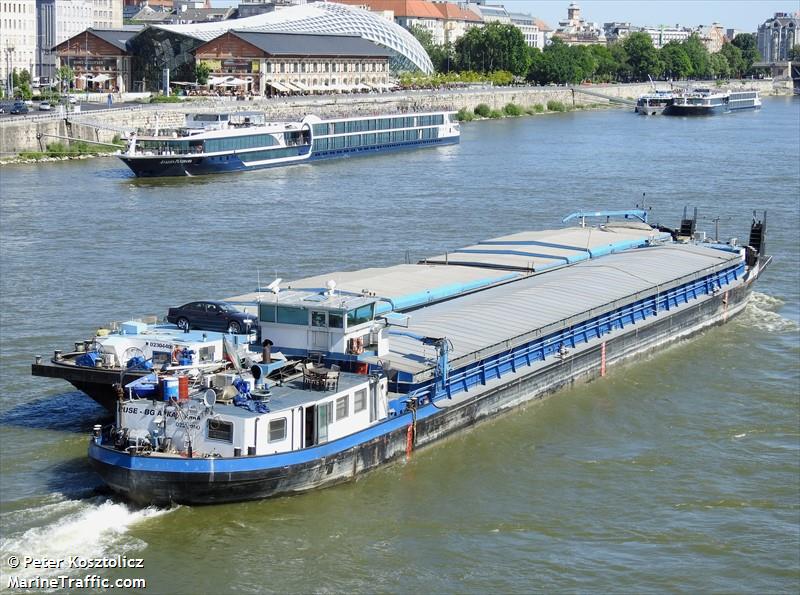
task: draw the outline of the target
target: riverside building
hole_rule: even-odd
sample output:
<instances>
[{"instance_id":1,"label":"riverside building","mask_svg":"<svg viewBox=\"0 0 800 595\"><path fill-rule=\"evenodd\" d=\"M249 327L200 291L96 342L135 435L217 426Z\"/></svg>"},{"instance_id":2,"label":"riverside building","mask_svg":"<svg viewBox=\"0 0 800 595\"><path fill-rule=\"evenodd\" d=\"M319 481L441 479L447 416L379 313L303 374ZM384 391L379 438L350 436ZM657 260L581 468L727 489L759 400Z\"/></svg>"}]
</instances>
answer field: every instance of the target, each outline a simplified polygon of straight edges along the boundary
<instances>
[{"instance_id":1,"label":"riverside building","mask_svg":"<svg viewBox=\"0 0 800 595\"><path fill-rule=\"evenodd\" d=\"M757 44L759 51L765 62L788 61L789 52L794 45L800 43L800 35L798 35L798 27L800 27L800 11L791 14L783 12L777 13L758 27Z\"/></svg>"},{"instance_id":2,"label":"riverside building","mask_svg":"<svg viewBox=\"0 0 800 595\"><path fill-rule=\"evenodd\" d=\"M362 91L389 87L389 51L369 41L356 36L292 33L270 33L232 30L195 49L195 60L209 67L211 72L210 85L224 87L235 92L269 95L298 92Z\"/></svg>"}]
</instances>

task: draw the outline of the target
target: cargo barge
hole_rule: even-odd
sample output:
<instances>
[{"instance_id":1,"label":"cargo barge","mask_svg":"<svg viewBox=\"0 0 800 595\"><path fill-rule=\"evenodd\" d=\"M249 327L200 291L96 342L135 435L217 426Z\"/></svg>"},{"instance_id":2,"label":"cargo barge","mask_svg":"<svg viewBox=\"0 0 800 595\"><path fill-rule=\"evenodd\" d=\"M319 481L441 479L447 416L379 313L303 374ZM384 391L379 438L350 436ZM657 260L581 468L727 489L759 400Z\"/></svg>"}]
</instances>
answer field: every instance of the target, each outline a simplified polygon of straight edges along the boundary
<instances>
[{"instance_id":1,"label":"cargo barge","mask_svg":"<svg viewBox=\"0 0 800 595\"><path fill-rule=\"evenodd\" d=\"M271 381L260 363L222 375L229 380L176 394L168 378L148 377L126 386L112 426L95 426L88 450L91 464L113 490L134 502L208 504L292 494L344 482L489 417L551 393L572 383L602 376L619 363L727 321L745 307L754 283L772 260L765 253L765 219L753 220L748 245L693 242L694 223L687 221L667 235L645 224L627 224L650 237L644 247L612 250L593 259L575 239L600 228L577 227L563 230L563 241L542 241L528 232L498 239L427 260L436 266L524 272L520 278L399 313L379 296L336 290L336 285L256 294L261 337L269 337L282 352L304 355L298 375Z\"/></svg>"},{"instance_id":2,"label":"cargo barge","mask_svg":"<svg viewBox=\"0 0 800 595\"><path fill-rule=\"evenodd\" d=\"M667 239L669 234L646 227L640 229L612 224L603 228L590 227L530 232L509 238L496 238L482 242L479 246L463 248L441 258L377 269L370 268L353 271L341 271L277 284L282 296L292 292L308 293L323 290L331 280L339 293L377 297L376 315L381 316L389 312L404 313L442 301L519 280L554 267L625 250L643 247L654 239ZM223 333L208 331L186 332L151 315L145 319L111 323L97 330L92 337L74 342L73 350L57 349L50 358L37 357L31 368L32 375L65 380L111 412L115 412L121 387L151 373L153 367L172 374L190 374L194 382L201 382L201 377L231 368L230 357L224 353ZM455 260L474 251L493 251L498 257L515 246L521 240L537 246L535 258L520 258L517 264L501 263L494 267L455 264ZM239 359L263 363L264 351L258 332L232 337ZM236 304L253 314L258 314L257 303L273 292L269 289L259 292L223 298L225 302ZM326 353L330 351L330 333L316 327L310 353ZM308 357L310 351L282 345L289 350L282 353L291 359ZM558 247L565 243L581 247L571 251ZM185 350L190 357L180 357Z\"/></svg>"}]
</instances>

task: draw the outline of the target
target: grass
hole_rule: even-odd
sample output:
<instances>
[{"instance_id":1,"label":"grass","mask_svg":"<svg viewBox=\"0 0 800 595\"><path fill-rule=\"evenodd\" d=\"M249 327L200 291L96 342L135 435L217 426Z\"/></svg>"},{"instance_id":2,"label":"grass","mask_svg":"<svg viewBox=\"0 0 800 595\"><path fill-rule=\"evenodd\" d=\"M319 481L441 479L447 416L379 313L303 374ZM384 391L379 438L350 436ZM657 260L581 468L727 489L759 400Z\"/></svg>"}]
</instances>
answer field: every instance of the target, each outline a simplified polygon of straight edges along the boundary
<instances>
[{"instance_id":1,"label":"grass","mask_svg":"<svg viewBox=\"0 0 800 595\"><path fill-rule=\"evenodd\" d=\"M522 106L512 103L507 103L503 109L505 115L513 117L522 116L525 112Z\"/></svg>"},{"instance_id":2,"label":"grass","mask_svg":"<svg viewBox=\"0 0 800 595\"><path fill-rule=\"evenodd\" d=\"M496 110L491 110L488 117L492 119L498 119L503 117L503 112L499 110L495 109Z\"/></svg>"},{"instance_id":3,"label":"grass","mask_svg":"<svg viewBox=\"0 0 800 595\"><path fill-rule=\"evenodd\" d=\"M568 111L562 101L549 100L547 103L547 110L555 112L563 112Z\"/></svg>"}]
</instances>

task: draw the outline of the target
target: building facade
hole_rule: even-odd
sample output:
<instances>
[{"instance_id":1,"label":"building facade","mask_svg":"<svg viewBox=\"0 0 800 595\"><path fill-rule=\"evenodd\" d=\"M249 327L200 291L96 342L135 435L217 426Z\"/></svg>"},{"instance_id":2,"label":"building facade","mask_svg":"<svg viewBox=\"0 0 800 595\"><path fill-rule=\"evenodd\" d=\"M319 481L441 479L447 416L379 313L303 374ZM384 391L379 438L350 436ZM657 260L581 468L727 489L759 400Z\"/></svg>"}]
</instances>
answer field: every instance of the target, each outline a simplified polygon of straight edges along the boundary
<instances>
[{"instance_id":1,"label":"building facade","mask_svg":"<svg viewBox=\"0 0 800 595\"><path fill-rule=\"evenodd\" d=\"M117 29L123 26L123 21L122 17L123 11L123 0L91 0L93 7L93 23L92 27L96 29Z\"/></svg>"},{"instance_id":2,"label":"building facade","mask_svg":"<svg viewBox=\"0 0 800 595\"><path fill-rule=\"evenodd\" d=\"M194 52L196 61L209 67L211 74L208 84L235 93L270 95L291 92L321 92L381 89L389 85L389 51L356 36L321 35L298 33L269 33L231 30L198 47Z\"/></svg>"},{"instance_id":3,"label":"building facade","mask_svg":"<svg viewBox=\"0 0 800 595\"><path fill-rule=\"evenodd\" d=\"M673 27L667 27L663 26L657 27L645 27L640 29L651 37L654 47L660 49L670 42L684 42L692 35L693 31L689 28L676 25ZM721 40L720 45L721 48Z\"/></svg>"},{"instance_id":4,"label":"building facade","mask_svg":"<svg viewBox=\"0 0 800 595\"><path fill-rule=\"evenodd\" d=\"M89 29L71 37L56 46L57 67L66 66L71 68L75 77L72 84L74 89L103 92L126 92L132 88L132 56L128 49L128 41L140 31L140 26L112 30Z\"/></svg>"},{"instance_id":5,"label":"building facade","mask_svg":"<svg viewBox=\"0 0 800 595\"><path fill-rule=\"evenodd\" d=\"M568 14L566 20L559 21L559 27L553 35L569 45L605 44L606 41L604 29L596 23L585 21L582 16L580 7L577 3L573 2L568 6Z\"/></svg>"},{"instance_id":6,"label":"building facade","mask_svg":"<svg viewBox=\"0 0 800 595\"><path fill-rule=\"evenodd\" d=\"M94 6L91 0L37 0L37 36L38 42L36 76L43 78L48 82L54 81L56 77L56 56L52 49L59 43L93 26L94 12Z\"/></svg>"},{"instance_id":7,"label":"building facade","mask_svg":"<svg viewBox=\"0 0 800 595\"><path fill-rule=\"evenodd\" d=\"M789 52L794 45L800 43L800 36L797 31L800 26L800 12L792 13L777 13L772 17L759 26L757 34L757 45L764 62L788 61Z\"/></svg>"},{"instance_id":8,"label":"building facade","mask_svg":"<svg viewBox=\"0 0 800 595\"><path fill-rule=\"evenodd\" d=\"M427 0L331 0L337 3L366 8L371 12L387 15L391 15L395 23L407 30L417 27L424 29L431 34L433 43L440 45L453 43L471 27L482 25L481 17L473 11L464 9L451 2L431 2Z\"/></svg>"},{"instance_id":9,"label":"building facade","mask_svg":"<svg viewBox=\"0 0 800 595\"><path fill-rule=\"evenodd\" d=\"M0 76L6 93L10 95L12 91L12 74L14 70L18 71L27 70L35 77L35 68L37 60L37 25L35 0L0 0Z\"/></svg>"},{"instance_id":10,"label":"building facade","mask_svg":"<svg viewBox=\"0 0 800 595\"><path fill-rule=\"evenodd\" d=\"M720 51L725 40L725 29L718 23L713 23L709 26L699 26L696 31L702 43L710 53L715 53Z\"/></svg>"}]
</instances>

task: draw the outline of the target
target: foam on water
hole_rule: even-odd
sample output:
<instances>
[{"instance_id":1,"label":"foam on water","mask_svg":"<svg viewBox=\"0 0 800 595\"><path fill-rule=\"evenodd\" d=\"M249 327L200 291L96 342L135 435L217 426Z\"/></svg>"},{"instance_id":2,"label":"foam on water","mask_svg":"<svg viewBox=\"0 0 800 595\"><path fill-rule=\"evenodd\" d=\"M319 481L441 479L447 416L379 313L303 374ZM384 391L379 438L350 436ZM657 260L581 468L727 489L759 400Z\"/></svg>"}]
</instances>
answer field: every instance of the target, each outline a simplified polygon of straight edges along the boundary
<instances>
[{"instance_id":1,"label":"foam on water","mask_svg":"<svg viewBox=\"0 0 800 595\"><path fill-rule=\"evenodd\" d=\"M143 508L139 509L102 497L84 500L65 499L3 514L0 520L4 527L4 535L0 542L0 569L4 575L13 574L22 578L37 576L54 576L82 571L78 569L72 570L67 568L46 570L30 568L9 569L7 561L9 556L14 555L22 559L26 556L50 559L67 559L72 556L94 558L106 555L126 555L145 548L147 543L126 534L130 528L141 521L163 515L175 509ZM37 526L30 527L31 521L38 522ZM14 525L21 528L14 533ZM27 524L26 530L19 526Z\"/></svg>"},{"instance_id":2,"label":"foam on water","mask_svg":"<svg viewBox=\"0 0 800 595\"><path fill-rule=\"evenodd\" d=\"M751 298L742 315L738 317L738 321L745 325L754 327L769 332L791 333L797 332L800 328L797 321L782 316L778 311L783 306L785 302L779 298L758 292L753 292Z\"/></svg>"}]
</instances>

